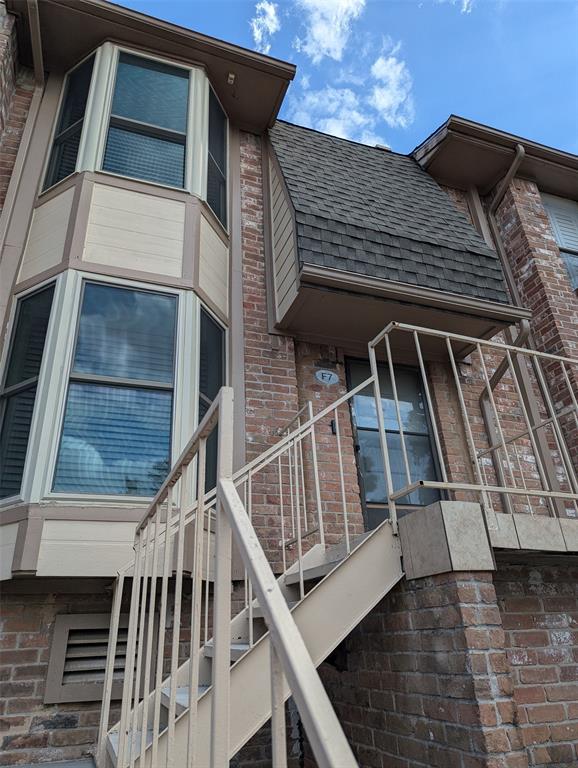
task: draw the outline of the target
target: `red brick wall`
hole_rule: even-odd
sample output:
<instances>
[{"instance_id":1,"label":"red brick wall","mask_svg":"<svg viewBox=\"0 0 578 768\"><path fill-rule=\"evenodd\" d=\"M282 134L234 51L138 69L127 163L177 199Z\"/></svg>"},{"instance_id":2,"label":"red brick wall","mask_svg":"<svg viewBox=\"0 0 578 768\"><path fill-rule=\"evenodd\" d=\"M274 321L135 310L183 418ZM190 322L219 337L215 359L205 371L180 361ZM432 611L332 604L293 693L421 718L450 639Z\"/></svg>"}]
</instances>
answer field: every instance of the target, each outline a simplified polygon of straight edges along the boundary
<instances>
[{"instance_id":1,"label":"red brick wall","mask_svg":"<svg viewBox=\"0 0 578 768\"><path fill-rule=\"evenodd\" d=\"M30 72L19 66L17 58L16 39L13 16L9 14L4 15L4 5L0 2L0 212L2 210L31 101L33 90L33 78Z\"/></svg>"},{"instance_id":2,"label":"red brick wall","mask_svg":"<svg viewBox=\"0 0 578 768\"><path fill-rule=\"evenodd\" d=\"M51 704L45 705L43 700L54 622L56 614L77 613L102 613L110 611L110 598L105 592L99 595L81 594L39 594L37 585L28 594L12 596L5 587L2 596L2 633L0 640L0 765L7 765L79 758L86 753L92 753L96 738L100 712L100 702ZM118 713L114 710L111 714L111 723L116 722Z\"/></svg>"},{"instance_id":3,"label":"red brick wall","mask_svg":"<svg viewBox=\"0 0 578 768\"><path fill-rule=\"evenodd\" d=\"M533 312L532 331L538 350L578 359L578 299L572 290L567 271L561 258L536 183L516 178L509 188L496 214L498 224L523 304ZM558 365L545 366L546 375L555 401L559 406L570 404L570 396ZM573 418L569 418L564 425L574 461L578 466L578 429ZM573 389L578 392L578 374L575 367L569 370Z\"/></svg>"},{"instance_id":4,"label":"red brick wall","mask_svg":"<svg viewBox=\"0 0 578 768\"><path fill-rule=\"evenodd\" d=\"M517 713L500 614L490 573L453 573L401 584L358 626L322 669L323 679L361 766L396 768L417 768L433 766L464 768L525 768L528 764L516 725Z\"/></svg>"},{"instance_id":5,"label":"red brick wall","mask_svg":"<svg viewBox=\"0 0 578 768\"><path fill-rule=\"evenodd\" d=\"M512 676L521 732L532 766L561 765L578 765L578 635L576 631L578 624L578 569L574 566L561 564L557 566L531 565L509 565L505 563L500 565L494 579L503 625L506 635L507 654Z\"/></svg>"}]
</instances>

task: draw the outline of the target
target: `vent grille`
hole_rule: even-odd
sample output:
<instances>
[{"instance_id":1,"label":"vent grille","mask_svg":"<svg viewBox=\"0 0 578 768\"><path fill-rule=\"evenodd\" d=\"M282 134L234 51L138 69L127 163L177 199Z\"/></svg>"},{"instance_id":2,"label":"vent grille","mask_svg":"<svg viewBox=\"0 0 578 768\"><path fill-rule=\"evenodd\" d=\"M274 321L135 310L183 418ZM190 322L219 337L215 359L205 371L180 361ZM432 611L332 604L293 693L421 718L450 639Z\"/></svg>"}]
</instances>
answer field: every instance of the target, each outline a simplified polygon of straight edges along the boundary
<instances>
[{"instance_id":1,"label":"vent grille","mask_svg":"<svg viewBox=\"0 0 578 768\"><path fill-rule=\"evenodd\" d=\"M109 632L108 627L96 629L73 629L69 630L62 680L62 685L89 683L104 683L108 645L108 636ZM126 656L127 634L127 629L120 629L115 657L113 681L122 680Z\"/></svg>"}]
</instances>

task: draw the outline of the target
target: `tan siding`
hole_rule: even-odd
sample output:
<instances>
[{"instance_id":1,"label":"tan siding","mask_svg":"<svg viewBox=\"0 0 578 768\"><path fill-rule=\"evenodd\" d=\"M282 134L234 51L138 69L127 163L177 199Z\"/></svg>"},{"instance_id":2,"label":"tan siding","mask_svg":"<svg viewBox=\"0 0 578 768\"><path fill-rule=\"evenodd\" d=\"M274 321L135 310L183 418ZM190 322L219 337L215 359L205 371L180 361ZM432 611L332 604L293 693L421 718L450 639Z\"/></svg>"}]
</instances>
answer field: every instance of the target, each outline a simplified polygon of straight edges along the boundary
<instances>
[{"instance_id":1,"label":"tan siding","mask_svg":"<svg viewBox=\"0 0 578 768\"><path fill-rule=\"evenodd\" d=\"M297 295L297 262L296 258L294 225L292 211L274 163L269 162L271 193L271 224L277 311L278 319L281 319Z\"/></svg>"},{"instance_id":2,"label":"tan siding","mask_svg":"<svg viewBox=\"0 0 578 768\"><path fill-rule=\"evenodd\" d=\"M205 217L201 215L200 224L199 277L199 287L222 313L226 317L228 313L228 291L229 257L228 247L214 230L212 225Z\"/></svg>"},{"instance_id":3,"label":"tan siding","mask_svg":"<svg viewBox=\"0 0 578 768\"><path fill-rule=\"evenodd\" d=\"M0 580L10 579L12 575L12 566L16 541L19 526L19 522L8 524L0 527Z\"/></svg>"},{"instance_id":4,"label":"tan siding","mask_svg":"<svg viewBox=\"0 0 578 768\"><path fill-rule=\"evenodd\" d=\"M42 576L110 576L132 559L135 523L127 522L108 522L57 520L47 520L44 524L39 555L37 575Z\"/></svg>"},{"instance_id":5,"label":"tan siding","mask_svg":"<svg viewBox=\"0 0 578 768\"><path fill-rule=\"evenodd\" d=\"M74 188L70 188L35 209L32 220L18 279L19 282L26 280L62 262L69 218L74 194Z\"/></svg>"},{"instance_id":6,"label":"tan siding","mask_svg":"<svg viewBox=\"0 0 578 768\"><path fill-rule=\"evenodd\" d=\"M181 202L116 188L96 183L93 191L83 257L85 261L177 277L181 277L184 239L185 204Z\"/></svg>"}]
</instances>

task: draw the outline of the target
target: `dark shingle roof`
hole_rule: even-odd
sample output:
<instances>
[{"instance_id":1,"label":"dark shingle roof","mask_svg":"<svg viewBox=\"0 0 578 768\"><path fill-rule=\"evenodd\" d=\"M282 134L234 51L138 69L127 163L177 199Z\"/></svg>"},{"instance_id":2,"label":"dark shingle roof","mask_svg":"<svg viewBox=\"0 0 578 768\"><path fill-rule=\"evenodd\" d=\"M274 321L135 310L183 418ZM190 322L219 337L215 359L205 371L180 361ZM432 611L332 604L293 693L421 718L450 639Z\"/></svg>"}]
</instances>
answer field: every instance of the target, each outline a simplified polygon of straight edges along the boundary
<instances>
[{"instance_id":1,"label":"dark shingle roof","mask_svg":"<svg viewBox=\"0 0 578 768\"><path fill-rule=\"evenodd\" d=\"M270 137L295 208L300 263L328 267L368 276L413 284L494 302L509 303L501 266L496 253L488 247L466 217L452 203L447 195L427 173L410 157L351 142L287 123L278 121L270 131Z\"/></svg>"}]
</instances>

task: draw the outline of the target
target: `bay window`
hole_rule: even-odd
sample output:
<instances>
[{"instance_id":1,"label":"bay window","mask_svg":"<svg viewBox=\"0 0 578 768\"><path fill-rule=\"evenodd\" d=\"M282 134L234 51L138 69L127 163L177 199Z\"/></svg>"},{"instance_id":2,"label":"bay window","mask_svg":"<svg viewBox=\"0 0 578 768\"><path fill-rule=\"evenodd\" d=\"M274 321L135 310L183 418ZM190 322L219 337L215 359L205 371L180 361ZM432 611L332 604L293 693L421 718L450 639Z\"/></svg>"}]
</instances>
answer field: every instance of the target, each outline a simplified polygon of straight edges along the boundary
<instances>
[{"instance_id":1,"label":"bay window","mask_svg":"<svg viewBox=\"0 0 578 768\"><path fill-rule=\"evenodd\" d=\"M0 498L15 496L20 493L40 372L54 292L53 284L19 300L17 305L14 325L7 362L0 390Z\"/></svg>"},{"instance_id":2,"label":"bay window","mask_svg":"<svg viewBox=\"0 0 578 768\"><path fill-rule=\"evenodd\" d=\"M61 437L53 483L53 492L65 493L154 496L170 467L171 427L172 423L177 302L175 296L98 283L85 283Z\"/></svg>"},{"instance_id":3,"label":"bay window","mask_svg":"<svg viewBox=\"0 0 578 768\"><path fill-rule=\"evenodd\" d=\"M180 189L204 198L223 226L227 227L227 205L228 119L202 68L177 64L125 49L108 42L66 75L62 99L44 181L45 190L71 174L80 171L99 171Z\"/></svg>"}]
</instances>

